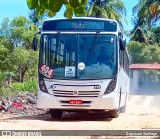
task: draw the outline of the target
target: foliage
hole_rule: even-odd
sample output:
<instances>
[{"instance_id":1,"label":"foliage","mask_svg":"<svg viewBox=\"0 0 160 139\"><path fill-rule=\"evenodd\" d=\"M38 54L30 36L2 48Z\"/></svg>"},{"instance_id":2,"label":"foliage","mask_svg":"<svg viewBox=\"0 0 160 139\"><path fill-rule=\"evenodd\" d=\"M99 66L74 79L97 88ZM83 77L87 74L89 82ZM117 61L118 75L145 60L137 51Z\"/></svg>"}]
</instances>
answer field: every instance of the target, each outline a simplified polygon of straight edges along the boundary
<instances>
[{"instance_id":1,"label":"foliage","mask_svg":"<svg viewBox=\"0 0 160 139\"><path fill-rule=\"evenodd\" d=\"M133 41L137 41L141 43L149 44L154 45L152 44L156 43L160 45L160 41L159 43L160 37L159 38L160 34L160 29L157 25L151 26L153 27L148 27L148 25L140 19L136 18L133 19L134 27L132 31L131 30L129 34L130 36L130 40Z\"/></svg>"},{"instance_id":2,"label":"foliage","mask_svg":"<svg viewBox=\"0 0 160 139\"><path fill-rule=\"evenodd\" d=\"M35 80L29 80L23 83L18 83L20 82L15 83L11 83L11 87L6 87L4 86L0 88L0 97L5 98L9 96L11 96L17 94L21 92L22 93L30 92L31 93L37 93L38 83L37 85L37 80L33 79Z\"/></svg>"},{"instance_id":3,"label":"foliage","mask_svg":"<svg viewBox=\"0 0 160 139\"><path fill-rule=\"evenodd\" d=\"M9 37L10 35L10 33L9 33L11 29L11 26L9 26L10 22L9 18L5 17L2 21L0 31L0 36L5 36Z\"/></svg>"},{"instance_id":4,"label":"foliage","mask_svg":"<svg viewBox=\"0 0 160 139\"><path fill-rule=\"evenodd\" d=\"M21 16L20 17L12 18L14 19L10 21L8 18L4 18L4 19L1 24L0 29L0 96L7 97L5 96L11 95L18 92L19 91L27 91L36 92L37 88L37 81L33 80L31 82L31 78L35 79L37 75L38 55L38 51L36 51L36 52L31 49L32 45L32 40L34 36L34 35L38 30L38 28L27 19L25 17ZM11 79L13 83L15 80L19 82L23 82L24 83L17 83L14 88L10 86L11 81ZM24 82L24 77L26 79Z\"/></svg>"},{"instance_id":5,"label":"foliage","mask_svg":"<svg viewBox=\"0 0 160 139\"><path fill-rule=\"evenodd\" d=\"M158 21L160 16L160 7L159 9L160 1L158 0L139 0L139 2L135 7L134 5L133 12L133 13L137 15L139 19L148 24L148 26L151 26L151 24Z\"/></svg>"},{"instance_id":6,"label":"foliage","mask_svg":"<svg viewBox=\"0 0 160 139\"><path fill-rule=\"evenodd\" d=\"M26 93L26 91L31 92L37 92L37 90L38 86L36 85L38 85L37 80L30 80L28 81L27 81L23 83L13 83L11 84L11 88L15 90L17 92L21 91L25 91Z\"/></svg>"},{"instance_id":7,"label":"foliage","mask_svg":"<svg viewBox=\"0 0 160 139\"><path fill-rule=\"evenodd\" d=\"M68 18L69 19L71 19L74 13L76 16L80 16L84 15L85 11L85 8L87 4L88 0L26 0L27 2L28 7L32 10L36 10L37 15L41 15L45 13L46 12L47 12L49 17L51 17L55 16L57 12L59 12L63 5L65 5L66 9L64 13L64 16Z\"/></svg>"},{"instance_id":8,"label":"foliage","mask_svg":"<svg viewBox=\"0 0 160 139\"><path fill-rule=\"evenodd\" d=\"M156 27L153 27L152 30L155 35L155 41L160 47L160 26Z\"/></svg>"},{"instance_id":9,"label":"foliage","mask_svg":"<svg viewBox=\"0 0 160 139\"><path fill-rule=\"evenodd\" d=\"M8 51L13 51L14 47L23 46L28 49L32 47L32 40L35 34L38 30L38 28L27 19L25 17L21 16L17 17L15 17L11 22L8 18L4 18L4 19L1 24L0 31L0 35L2 40L0 42L4 46L10 50Z\"/></svg>"},{"instance_id":10,"label":"foliage","mask_svg":"<svg viewBox=\"0 0 160 139\"><path fill-rule=\"evenodd\" d=\"M156 42L158 45L159 43L159 39L157 33L159 29L156 26L158 26L160 14L160 1L158 0L139 0L138 4L137 5L133 7L133 14L135 17L133 21L134 21L134 28L131 32L131 40L133 41L137 41L152 45ZM158 29L155 30L154 28L156 28ZM154 27L153 29L153 25Z\"/></svg>"},{"instance_id":11,"label":"foliage","mask_svg":"<svg viewBox=\"0 0 160 139\"><path fill-rule=\"evenodd\" d=\"M130 40L133 41L137 41L141 43L151 44L155 43L156 39L155 38L156 34L151 30L138 26L135 26L133 30L131 32Z\"/></svg>"},{"instance_id":12,"label":"foliage","mask_svg":"<svg viewBox=\"0 0 160 139\"><path fill-rule=\"evenodd\" d=\"M0 87L2 87L2 82L4 78L4 76L2 72L0 72Z\"/></svg>"},{"instance_id":13,"label":"foliage","mask_svg":"<svg viewBox=\"0 0 160 139\"><path fill-rule=\"evenodd\" d=\"M23 81L25 74L28 75L29 77L31 74L33 78L35 76L37 72L38 58L38 54L37 50L36 52L32 50L27 50L23 47L18 47L14 48L13 52L11 52L9 53L8 49L2 46L0 46L0 71L3 71L7 76L6 72L9 71L9 73L13 75L14 72L14 79L20 82L24 82ZM26 73L27 71L27 74Z\"/></svg>"},{"instance_id":14,"label":"foliage","mask_svg":"<svg viewBox=\"0 0 160 139\"><path fill-rule=\"evenodd\" d=\"M160 63L160 47L157 45L156 44L152 45L148 45L144 43L134 42L136 41L131 41L131 42L127 44L127 46L132 62L130 63Z\"/></svg>"},{"instance_id":15,"label":"foliage","mask_svg":"<svg viewBox=\"0 0 160 139\"><path fill-rule=\"evenodd\" d=\"M9 56L9 52L7 48L6 48L2 45L0 45L0 68L1 66L0 71L5 71L7 69L8 65L8 63L10 63L8 58Z\"/></svg>"},{"instance_id":16,"label":"foliage","mask_svg":"<svg viewBox=\"0 0 160 139\"><path fill-rule=\"evenodd\" d=\"M3 72L0 71L0 96L3 96L4 90L3 92L4 89L3 88L8 86L9 85L11 80L10 80L12 76L13 78L14 74L15 73L7 71ZM4 86L3 81L4 81L7 80L7 85Z\"/></svg>"},{"instance_id":17,"label":"foliage","mask_svg":"<svg viewBox=\"0 0 160 139\"><path fill-rule=\"evenodd\" d=\"M38 27L40 27L40 26L47 15L45 14L47 13L41 14L43 15L38 15L36 14L36 10L34 9L35 10L30 10L29 15L28 16L31 22Z\"/></svg>"},{"instance_id":18,"label":"foliage","mask_svg":"<svg viewBox=\"0 0 160 139\"><path fill-rule=\"evenodd\" d=\"M15 74L14 78L16 81L23 82L25 76L31 76L29 75L35 76L37 72L38 58L38 52L35 52L29 48L33 47L32 46L32 40L34 36L34 35L38 30L38 28L29 21L29 20L22 16L18 17L17 17L10 21L8 18L5 18L2 22L0 29L0 71L4 72L5 71L13 72Z\"/></svg>"},{"instance_id":19,"label":"foliage","mask_svg":"<svg viewBox=\"0 0 160 139\"><path fill-rule=\"evenodd\" d=\"M91 0L89 3L89 7L85 15L86 16L91 17L95 17L108 18L117 20L120 24L122 27L122 23L127 21L126 20L125 16L126 14L126 9L124 3L120 0Z\"/></svg>"},{"instance_id":20,"label":"foliage","mask_svg":"<svg viewBox=\"0 0 160 139\"><path fill-rule=\"evenodd\" d=\"M35 73L35 69L37 69L38 61L38 52L34 52L33 50L27 50L23 47L18 47L16 48L15 48L11 55L12 59L11 58L12 65L11 65L13 70L16 74L17 75L15 79L20 82L23 82L24 76L27 70L30 70L28 71L33 70Z\"/></svg>"}]
</instances>

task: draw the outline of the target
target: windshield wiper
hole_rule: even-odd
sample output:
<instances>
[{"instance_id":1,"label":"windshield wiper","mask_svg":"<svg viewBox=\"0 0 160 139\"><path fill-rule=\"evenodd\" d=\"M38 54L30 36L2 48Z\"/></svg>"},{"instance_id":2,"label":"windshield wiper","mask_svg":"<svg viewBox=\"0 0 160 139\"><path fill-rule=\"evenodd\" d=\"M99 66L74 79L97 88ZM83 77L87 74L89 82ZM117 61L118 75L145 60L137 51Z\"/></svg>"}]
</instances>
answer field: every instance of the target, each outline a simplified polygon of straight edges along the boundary
<instances>
[{"instance_id":1,"label":"windshield wiper","mask_svg":"<svg viewBox=\"0 0 160 139\"><path fill-rule=\"evenodd\" d=\"M93 42L89 50L87 62L88 65L88 61L94 50L99 37L100 31L97 31L95 35L94 41Z\"/></svg>"}]
</instances>

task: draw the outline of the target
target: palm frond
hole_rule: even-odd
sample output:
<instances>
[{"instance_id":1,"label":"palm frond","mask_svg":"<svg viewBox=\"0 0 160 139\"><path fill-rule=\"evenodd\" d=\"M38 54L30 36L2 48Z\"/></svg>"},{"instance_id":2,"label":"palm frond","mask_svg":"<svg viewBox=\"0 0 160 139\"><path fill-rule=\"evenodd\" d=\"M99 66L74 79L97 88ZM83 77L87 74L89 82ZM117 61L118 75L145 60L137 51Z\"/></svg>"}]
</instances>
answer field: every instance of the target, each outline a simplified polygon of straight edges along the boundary
<instances>
[{"instance_id":1,"label":"palm frond","mask_svg":"<svg viewBox=\"0 0 160 139\"><path fill-rule=\"evenodd\" d=\"M113 19L117 20L120 24L121 26L123 22L126 22L126 17L125 19L126 13L126 9L124 3L120 0L93 0L89 1L92 2L92 5L90 5L89 9L88 9L86 14L84 15L87 16L107 18Z\"/></svg>"}]
</instances>

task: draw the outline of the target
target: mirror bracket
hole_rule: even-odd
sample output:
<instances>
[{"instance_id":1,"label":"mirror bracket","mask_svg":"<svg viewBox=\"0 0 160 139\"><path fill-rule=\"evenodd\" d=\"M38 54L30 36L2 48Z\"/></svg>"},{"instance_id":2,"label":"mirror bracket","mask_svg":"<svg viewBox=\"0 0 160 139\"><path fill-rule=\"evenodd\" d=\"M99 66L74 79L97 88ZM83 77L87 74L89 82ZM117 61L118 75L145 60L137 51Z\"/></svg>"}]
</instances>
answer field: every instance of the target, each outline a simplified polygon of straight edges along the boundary
<instances>
[{"instance_id":1,"label":"mirror bracket","mask_svg":"<svg viewBox=\"0 0 160 139\"><path fill-rule=\"evenodd\" d=\"M36 35L35 35L32 42L32 48L35 52L38 48L38 39Z\"/></svg>"},{"instance_id":2,"label":"mirror bracket","mask_svg":"<svg viewBox=\"0 0 160 139\"><path fill-rule=\"evenodd\" d=\"M119 40L120 50L124 51L126 48L126 39L124 39L122 33L119 33Z\"/></svg>"}]
</instances>

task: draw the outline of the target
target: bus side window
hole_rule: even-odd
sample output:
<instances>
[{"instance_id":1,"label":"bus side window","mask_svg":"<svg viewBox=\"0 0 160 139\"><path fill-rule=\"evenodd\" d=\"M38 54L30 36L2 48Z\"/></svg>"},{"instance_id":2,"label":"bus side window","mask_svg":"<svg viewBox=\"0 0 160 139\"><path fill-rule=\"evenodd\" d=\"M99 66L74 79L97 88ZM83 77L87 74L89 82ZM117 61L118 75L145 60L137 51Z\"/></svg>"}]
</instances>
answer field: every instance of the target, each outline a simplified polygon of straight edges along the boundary
<instances>
[{"instance_id":1,"label":"bus side window","mask_svg":"<svg viewBox=\"0 0 160 139\"><path fill-rule=\"evenodd\" d=\"M123 53L120 49L119 54L119 63L121 68L123 68Z\"/></svg>"},{"instance_id":2,"label":"bus side window","mask_svg":"<svg viewBox=\"0 0 160 139\"><path fill-rule=\"evenodd\" d=\"M120 67L123 68L124 71L128 74L129 74L129 59L127 55L127 52L125 51L120 51L120 59L119 57L120 61Z\"/></svg>"},{"instance_id":3,"label":"bus side window","mask_svg":"<svg viewBox=\"0 0 160 139\"><path fill-rule=\"evenodd\" d=\"M129 59L127 55L127 52L125 50L124 55L124 68L125 72L129 75Z\"/></svg>"}]
</instances>

